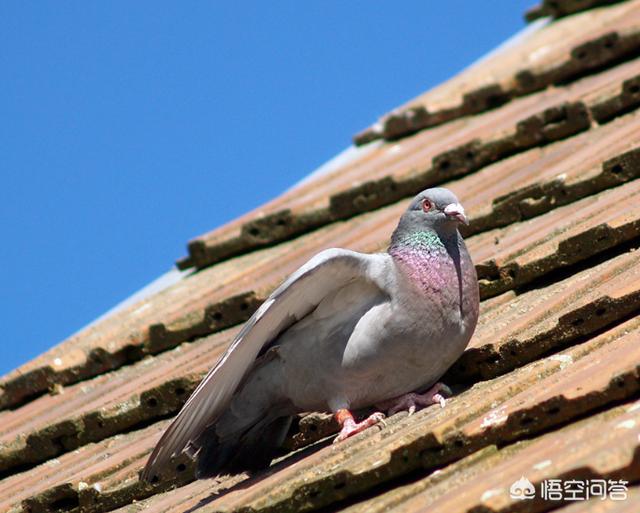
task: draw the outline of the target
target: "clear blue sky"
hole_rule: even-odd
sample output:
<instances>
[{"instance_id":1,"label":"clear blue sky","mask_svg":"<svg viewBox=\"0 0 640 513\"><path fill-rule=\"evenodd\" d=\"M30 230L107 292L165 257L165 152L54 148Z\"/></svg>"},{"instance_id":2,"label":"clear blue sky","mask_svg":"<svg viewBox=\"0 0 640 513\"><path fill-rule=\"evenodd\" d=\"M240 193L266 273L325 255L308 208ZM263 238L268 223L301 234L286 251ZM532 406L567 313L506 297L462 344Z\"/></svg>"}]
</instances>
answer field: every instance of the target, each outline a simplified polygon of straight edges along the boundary
<instances>
[{"instance_id":1,"label":"clear blue sky","mask_svg":"<svg viewBox=\"0 0 640 513\"><path fill-rule=\"evenodd\" d=\"M455 74L524 26L522 14L536 0L358 1L129 2L1 2L0 7L0 224L2 247L0 278L2 283L0 375L59 342L167 270L185 253L187 239L209 230L274 197L350 144L352 135L389 110Z\"/></svg>"}]
</instances>

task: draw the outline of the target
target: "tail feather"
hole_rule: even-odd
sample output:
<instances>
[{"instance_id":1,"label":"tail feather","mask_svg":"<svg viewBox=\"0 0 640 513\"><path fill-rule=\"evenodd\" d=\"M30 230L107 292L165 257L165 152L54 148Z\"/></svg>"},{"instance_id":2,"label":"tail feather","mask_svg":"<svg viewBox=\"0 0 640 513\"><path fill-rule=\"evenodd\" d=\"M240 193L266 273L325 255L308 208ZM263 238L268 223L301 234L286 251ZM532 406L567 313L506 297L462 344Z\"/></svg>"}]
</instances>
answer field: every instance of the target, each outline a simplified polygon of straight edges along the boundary
<instances>
[{"instance_id":1,"label":"tail feather","mask_svg":"<svg viewBox=\"0 0 640 513\"><path fill-rule=\"evenodd\" d=\"M236 435L227 437L223 440L216 434L215 425L208 428L201 436L196 443L200 448L197 454L197 466L196 475L198 479L213 477L229 472L234 473L248 470L253 471L268 467L275 454L282 444L290 427L293 417L289 416L274 417L266 416Z\"/></svg>"}]
</instances>

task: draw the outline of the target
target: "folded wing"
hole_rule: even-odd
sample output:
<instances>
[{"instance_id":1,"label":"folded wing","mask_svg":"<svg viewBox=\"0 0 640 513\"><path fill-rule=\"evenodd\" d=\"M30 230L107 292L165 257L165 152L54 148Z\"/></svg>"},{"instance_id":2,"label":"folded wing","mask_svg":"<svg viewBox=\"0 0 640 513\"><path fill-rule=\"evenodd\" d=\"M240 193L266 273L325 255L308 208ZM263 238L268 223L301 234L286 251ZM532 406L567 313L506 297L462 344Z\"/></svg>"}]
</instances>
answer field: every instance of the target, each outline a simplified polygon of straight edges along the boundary
<instances>
[{"instance_id":1,"label":"folded wing","mask_svg":"<svg viewBox=\"0 0 640 513\"><path fill-rule=\"evenodd\" d=\"M284 330L313 311L326 295L343 287L356 280L368 280L384 290L383 280L388 259L386 255L369 255L341 249L329 249L318 254L289 277L281 286L277 288L247 322L224 354L199 385L162 436L151 455L142 474L144 480L149 481L170 461L171 457L178 454L221 415L239 384L262 349L275 339Z\"/></svg>"}]
</instances>

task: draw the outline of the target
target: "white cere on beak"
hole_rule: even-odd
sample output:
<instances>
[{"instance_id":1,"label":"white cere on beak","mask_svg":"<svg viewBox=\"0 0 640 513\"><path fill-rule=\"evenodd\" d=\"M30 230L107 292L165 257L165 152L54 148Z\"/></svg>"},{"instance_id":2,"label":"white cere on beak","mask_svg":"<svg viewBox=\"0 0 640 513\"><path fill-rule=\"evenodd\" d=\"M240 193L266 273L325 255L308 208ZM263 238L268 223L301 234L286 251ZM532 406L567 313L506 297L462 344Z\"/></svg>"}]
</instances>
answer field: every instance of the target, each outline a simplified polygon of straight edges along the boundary
<instances>
[{"instance_id":1,"label":"white cere on beak","mask_svg":"<svg viewBox=\"0 0 640 513\"><path fill-rule=\"evenodd\" d=\"M459 221L468 226L468 221L463 207L460 203L453 203L446 206L444 210L445 215L455 218Z\"/></svg>"}]
</instances>

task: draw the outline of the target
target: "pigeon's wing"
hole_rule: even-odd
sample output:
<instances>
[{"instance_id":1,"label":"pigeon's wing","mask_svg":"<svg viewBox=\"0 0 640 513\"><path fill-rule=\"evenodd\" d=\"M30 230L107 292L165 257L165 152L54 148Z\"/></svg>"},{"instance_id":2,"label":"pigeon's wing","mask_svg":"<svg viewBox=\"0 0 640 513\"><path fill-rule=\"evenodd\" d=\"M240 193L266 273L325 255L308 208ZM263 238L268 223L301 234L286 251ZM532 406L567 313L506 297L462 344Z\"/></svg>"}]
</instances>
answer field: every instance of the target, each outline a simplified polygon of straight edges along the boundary
<instances>
[{"instance_id":1,"label":"pigeon's wing","mask_svg":"<svg viewBox=\"0 0 640 513\"><path fill-rule=\"evenodd\" d=\"M162 436L151 455L141 477L147 481L168 463L171 457L183 451L189 442L195 439L204 429L218 418L228 404L236 389L262 348L271 342L283 331L315 309L325 296L356 280L368 280L384 290L387 274L388 255L369 255L342 249L329 249L318 254L295 272L279 287L269 297L246 323L227 350L199 385Z\"/></svg>"}]
</instances>

